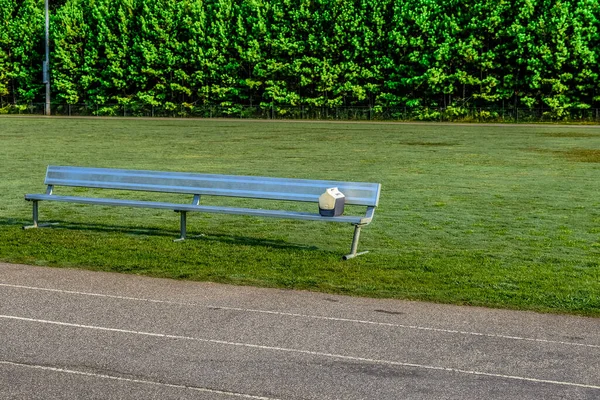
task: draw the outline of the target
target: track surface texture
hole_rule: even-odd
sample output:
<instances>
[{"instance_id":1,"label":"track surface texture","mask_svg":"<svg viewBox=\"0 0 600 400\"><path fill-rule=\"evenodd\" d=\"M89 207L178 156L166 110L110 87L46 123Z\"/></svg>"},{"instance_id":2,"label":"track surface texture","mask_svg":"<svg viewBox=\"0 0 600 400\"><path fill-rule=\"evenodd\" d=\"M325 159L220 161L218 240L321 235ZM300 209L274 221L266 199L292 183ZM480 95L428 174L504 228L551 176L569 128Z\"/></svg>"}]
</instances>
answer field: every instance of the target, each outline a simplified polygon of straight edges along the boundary
<instances>
[{"instance_id":1,"label":"track surface texture","mask_svg":"<svg viewBox=\"0 0 600 400\"><path fill-rule=\"evenodd\" d=\"M0 264L0 399L416 399L600 399L600 319L400 301L356 298L315 293L242 287L66 269Z\"/></svg>"}]
</instances>

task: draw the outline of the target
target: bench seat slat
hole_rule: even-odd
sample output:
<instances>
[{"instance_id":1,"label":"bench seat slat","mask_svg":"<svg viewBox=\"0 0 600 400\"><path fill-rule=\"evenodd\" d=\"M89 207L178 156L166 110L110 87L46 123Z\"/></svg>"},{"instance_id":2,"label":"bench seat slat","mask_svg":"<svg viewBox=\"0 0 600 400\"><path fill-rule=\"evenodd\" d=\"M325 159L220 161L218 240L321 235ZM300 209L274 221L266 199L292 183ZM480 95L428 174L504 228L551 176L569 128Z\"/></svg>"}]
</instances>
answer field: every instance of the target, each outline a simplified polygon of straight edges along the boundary
<instances>
[{"instance_id":1,"label":"bench seat slat","mask_svg":"<svg viewBox=\"0 0 600 400\"><path fill-rule=\"evenodd\" d=\"M323 217L318 214L314 213L259 209L227 207L195 205L191 204L182 204L162 202L144 201L128 200L104 198L95 198L38 194L27 194L24 199L28 200L69 202L74 203L96 205L138 207L145 208L166 209L176 211L186 211L227 214L240 215L247 215L263 217L272 217L303 220L308 220L357 224L367 224L371 222L372 216L368 211L366 217L354 216Z\"/></svg>"},{"instance_id":2,"label":"bench seat slat","mask_svg":"<svg viewBox=\"0 0 600 400\"><path fill-rule=\"evenodd\" d=\"M327 188L336 187L346 196L346 204L372 206L378 206L380 185L376 183L276 178L268 177L169 172L156 171L60 166L49 166L45 181L46 185L85 187L92 188L149 191L237 197L315 202Z\"/></svg>"},{"instance_id":3,"label":"bench seat slat","mask_svg":"<svg viewBox=\"0 0 600 400\"><path fill-rule=\"evenodd\" d=\"M91 188L98 188L102 189L107 188L121 190L153 191L158 192L194 194L251 198L277 200L284 199L290 201L317 202L321 193L316 194L298 193L279 191L281 192L256 190L245 190L226 188L191 188L188 186L181 186L161 184L140 183L134 184L118 182L112 182L108 184L104 182L76 180L63 180L55 179L50 181L52 185L61 186L77 186ZM353 199L353 204L367 204L373 199L364 197L355 197ZM326 188L320 190L324 191Z\"/></svg>"}]
</instances>

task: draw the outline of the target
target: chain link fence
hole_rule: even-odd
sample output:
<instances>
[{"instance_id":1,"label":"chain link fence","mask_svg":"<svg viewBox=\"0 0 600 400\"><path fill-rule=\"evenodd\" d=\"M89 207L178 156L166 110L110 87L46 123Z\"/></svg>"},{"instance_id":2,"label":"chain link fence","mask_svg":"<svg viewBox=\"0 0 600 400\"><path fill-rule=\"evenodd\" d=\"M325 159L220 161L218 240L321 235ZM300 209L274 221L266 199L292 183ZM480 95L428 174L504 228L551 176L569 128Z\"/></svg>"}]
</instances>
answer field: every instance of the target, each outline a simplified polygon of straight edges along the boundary
<instances>
[{"instance_id":1,"label":"chain link fence","mask_svg":"<svg viewBox=\"0 0 600 400\"><path fill-rule=\"evenodd\" d=\"M165 107L142 104L64 104L56 103L51 105L51 114L59 116L101 116L148 117L205 118L275 119L362 121L419 121L490 122L557 122L564 121L600 123L600 108L579 109L515 108L488 108L472 107L420 108L398 107L338 107L334 108L301 106L245 106L241 105L229 106L199 106L181 105L173 107ZM31 103L23 105L14 105L10 104L0 107L0 113L7 114L45 115L45 103Z\"/></svg>"}]
</instances>

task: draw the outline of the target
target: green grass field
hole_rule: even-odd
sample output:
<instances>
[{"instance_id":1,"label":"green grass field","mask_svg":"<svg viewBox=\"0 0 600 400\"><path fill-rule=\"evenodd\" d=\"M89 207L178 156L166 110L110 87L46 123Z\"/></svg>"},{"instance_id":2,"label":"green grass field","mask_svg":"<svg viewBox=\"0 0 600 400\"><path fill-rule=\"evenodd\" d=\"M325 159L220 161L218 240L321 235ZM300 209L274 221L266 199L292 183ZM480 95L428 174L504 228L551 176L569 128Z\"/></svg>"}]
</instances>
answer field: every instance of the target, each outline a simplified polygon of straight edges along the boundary
<instances>
[{"instance_id":1,"label":"green grass field","mask_svg":"<svg viewBox=\"0 0 600 400\"><path fill-rule=\"evenodd\" d=\"M0 261L131 273L162 277L311 290L364 296L397 298L600 316L600 128L587 126L508 126L357 123L314 123L222 120L60 119L2 117L0 121ZM129 168L377 182L382 184L381 201L372 224L363 230L359 250L371 250L369 254L344 262L339 258L349 250L352 233L350 225L218 215L188 214L188 234L206 235L181 243L171 242L178 234L178 214L168 211L46 203L40 203L41 221L60 221L59 227L24 231L20 228L31 220L31 205L23 200L24 193L43 193L45 168L50 164ZM251 201L211 198L205 204L256 204ZM175 199L179 196L118 193L124 197L141 196L145 199ZM82 189L57 189L56 193L83 193Z\"/></svg>"}]
</instances>

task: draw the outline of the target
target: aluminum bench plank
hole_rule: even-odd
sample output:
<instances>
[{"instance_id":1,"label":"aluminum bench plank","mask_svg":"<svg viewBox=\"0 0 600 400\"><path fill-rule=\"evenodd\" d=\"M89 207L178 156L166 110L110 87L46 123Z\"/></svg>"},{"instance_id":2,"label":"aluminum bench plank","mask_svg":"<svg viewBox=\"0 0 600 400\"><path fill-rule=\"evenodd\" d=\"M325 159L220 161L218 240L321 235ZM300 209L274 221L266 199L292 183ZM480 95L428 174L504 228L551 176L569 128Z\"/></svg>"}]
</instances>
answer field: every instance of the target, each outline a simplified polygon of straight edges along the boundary
<instances>
[{"instance_id":1,"label":"aluminum bench plank","mask_svg":"<svg viewBox=\"0 0 600 400\"><path fill-rule=\"evenodd\" d=\"M377 206L379 200L380 184L375 183L275 178L269 177L166 172L156 171L58 166L49 166L45 182L47 185L85 187L92 188L149 191L249 198L317 202L319 197L327 188L338 187L346 197L346 204L354 205Z\"/></svg>"},{"instance_id":2,"label":"aluminum bench plank","mask_svg":"<svg viewBox=\"0 0 600 400\"><path fill-rule=\"evenodd\" d=\"M160 202L102 198L95 198L38 194L26 194L25 200L51 201L66 202L91 205L120 206L144 208L165 209L176 211L182 211L244 215L264 217L270 217L318 221L331 222L350 223L354 224L365 223L366 218L351 216L323 217L319 214L313 213L260 209L229 207L209 206Z\"/></svg>"}]
</instances>

